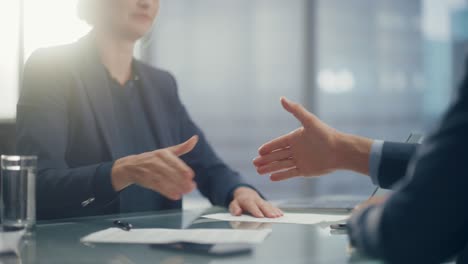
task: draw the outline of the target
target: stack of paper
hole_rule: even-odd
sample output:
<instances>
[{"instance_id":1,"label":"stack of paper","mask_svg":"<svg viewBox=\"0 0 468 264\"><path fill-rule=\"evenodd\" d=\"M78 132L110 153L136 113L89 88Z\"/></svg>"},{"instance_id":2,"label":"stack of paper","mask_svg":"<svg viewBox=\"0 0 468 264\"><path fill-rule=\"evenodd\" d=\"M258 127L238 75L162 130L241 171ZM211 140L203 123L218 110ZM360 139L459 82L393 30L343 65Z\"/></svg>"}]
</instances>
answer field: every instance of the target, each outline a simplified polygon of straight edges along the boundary
<instances>
[{"instance_id":1,"label":"stack of paper","mask_svg":"<svg viewBox=\"0 0 468 264\"><path fill-rule=\"evenodd\" d=\"M163 244L181 242L186 242L202 244L240 243L256 244L261 242L271 233L271 229L255 230L241 230L219 229L136 229L132 229L129 231L125 231L119 228L110 228L96 232L82 238L81 241L85 243L124 243L147 244Z\"/></svg>"},{"instance_id":2,"label":"stack of paper","mask_svg":"<svg viewBox=\"0 0 468 264\"><path fill-rule=\"evenodd\" d=\"M234 216L228 213L219 213L217 214L204 215L203 217L213 219L225 221L253 222L268 223L280 223L303 224L317 224L323 222L334 222L346 220L350 215L334 215L326 214L292 213L285 213L284 216L277 218L256 218L248 215Z\"/></svg>"}]
</instances>

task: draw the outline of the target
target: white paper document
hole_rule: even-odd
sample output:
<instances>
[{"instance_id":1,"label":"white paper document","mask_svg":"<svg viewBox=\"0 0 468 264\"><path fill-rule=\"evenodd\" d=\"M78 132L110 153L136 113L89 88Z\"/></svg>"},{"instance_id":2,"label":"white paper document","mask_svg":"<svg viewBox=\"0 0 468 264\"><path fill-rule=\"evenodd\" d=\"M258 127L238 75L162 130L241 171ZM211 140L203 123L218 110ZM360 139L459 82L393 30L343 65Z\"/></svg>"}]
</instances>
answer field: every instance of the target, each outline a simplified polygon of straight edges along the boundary
<instances>
[{"instance_id":1,"label":"white paper document","mask_svg":"<svg viewBox=\"0 0 468 264\"><path fill-rule=\"evenodd\" d=\"M252 216L245 215L237 216L233 216L228 213L218 213L216 214L205 215L202 217L213 219L225 221L253 222L268 223L279 223L302 224L317 224L323 222L333 222L342 221L348 219L350 215L338 215L322 214L300 213L285 213L282 217L276 218L256 218Z\"/></svg>"},{"instance_id":2,"label":"white paper document","mask_svg":"<svg viewBox=\"0 0 468 264\"><path fill-rule=\"evenodd\" d=\"M20 231L10 232L0 232L0 253L6 253L10 252L17 253L19 250L19 246L22 237L25 233L24 229Z\"/></svg>"},{"instance_id":3,"label":"white paper document","mask_svg":"<svg viewBox=\"0 0 468 264\"><path fill-rule=\"evenodd\" d=\"M163 244L181 242L186 242L202 244L240 243L256 244L260 243L271 233L271 229L255 230L242 230L220 229L131 229L130 231L126 231L119 228L109 228L104 230L96 232L82 238L80 242L89 243L123 243L146 244Z\"/></svg>"}]
</instances>

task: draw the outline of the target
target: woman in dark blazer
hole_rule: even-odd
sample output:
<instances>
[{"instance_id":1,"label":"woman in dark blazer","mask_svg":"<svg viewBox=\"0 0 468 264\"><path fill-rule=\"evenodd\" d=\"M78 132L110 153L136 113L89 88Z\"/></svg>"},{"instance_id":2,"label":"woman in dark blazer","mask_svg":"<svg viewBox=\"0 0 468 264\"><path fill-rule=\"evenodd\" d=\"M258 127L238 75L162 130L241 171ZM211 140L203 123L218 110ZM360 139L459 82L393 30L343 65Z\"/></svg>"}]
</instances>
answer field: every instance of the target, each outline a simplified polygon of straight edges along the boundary
<instances>
[{"instance_id":1,"label":"woman in dark blazer","mask_svg":"<svg viewBox=\"0 0 468 264\"><path fill-rule=\"evenodd\" d=\"M152 26L159 9L159 0L82 0L79 4L80 16L94 28L87 36L75 43L63 46L38 50L29 59L25 66L23 85L17 109L17 140L18 154L38 155L37 200L38 219L45 219L115 213L181 208L181 197L197 187L215 205L228 206L232 214L250 213L257 217L275 217L283 215L280 210L263 200L255 189L244 183L239 174L227 167L217 156L207 142L201 131L191 119L179 98L175 80L169 73L149 66L133 58L134 45Z\"/></svg>"}]
</instances>

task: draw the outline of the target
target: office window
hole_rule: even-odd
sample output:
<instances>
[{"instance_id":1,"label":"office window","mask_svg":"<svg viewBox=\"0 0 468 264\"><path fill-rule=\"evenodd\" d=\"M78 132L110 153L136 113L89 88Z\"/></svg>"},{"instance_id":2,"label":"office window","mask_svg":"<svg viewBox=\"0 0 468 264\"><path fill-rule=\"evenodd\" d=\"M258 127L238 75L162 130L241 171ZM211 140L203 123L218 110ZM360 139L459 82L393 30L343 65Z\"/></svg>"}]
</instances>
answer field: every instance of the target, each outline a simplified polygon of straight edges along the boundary
<instances>
[{"instance_id":1,"label":"office window","mask_svg":"<svg viewBox=\"0 0 468 264\"><path fill-rule=\"evenodd\" d=\"M318 88L316 101L319 116L333 126L343 131L388 140L403 141L410 131L424 131L422 106L425 81L423 62L423 36L421 30L421 1L389 0L353 0L349 1L331 0L319 0L317 6L317 80ZM347 171L334 173L331 177L320 179L317 187L318 193L361 193L363 189L372 190L372 185L368 178Z\"/></svg>"},{"instance_id":2,"label":"office window","mask_svg":"<svg viewBox=\"0 0 468 264\"><path fill-rule=\"evenodd\" d=\"M141 58L154 65L170 70L177 78L182 98L196 122L200 125L219 154L230 165L271 198L309 196L319 193L359 193L372 187L368 179L348 172L337 172L334 176L317 179L297 179L280 183L271 183L268 178L258 176L251 163L259 145L266 141L295 129L299 124L280 108L278 100L282 94L304 103L322 119L343 131L389 140L403 140L410 131L425 131L434 126L438 117L450 101L453 90L462 75L468 36L466 25L468 11L464 0L439 1L435 0L318 0L314 1L248 0L229 1L201 0L161 1L161 11L153 31L141 42ZM1 43L0 93L2 100L0 107L0 119L14 119L18 91L19 59L26 60L35 49L72 42L88 32L90 26L76 17L76 0L24 0L23 35L24 47L20 46L20 5L14 1L2 3L3 10L10 10L1 17L0 27L7 41Z\"/></svg>"},{"instance_id":3,"label":"office window","mask_svg":"<svg viewBox=\"0 0 468 264\"><path fill-rule=\"evenodd\" d=\"M0 105L0 120L14 120L16 116L16 104L18 99L19 89L19 80L23 62L27 60L33 51L40 48L69 43L76 40L88 32L90 27L84 22L78 19L76 9L77 0L46 0L42 1L28 0L21 1L6 1L0 5L4 11L2 16L0 16L0 30L2 33L2 42L0 45L0 56L2 59L0 66L0 97L2 101Z\"/></svg>"},{"instance_id":4,"label":"office window","mask_svg":"<svg viewBox=\"0 0 468 264\"><path fill-rule=\"evenodd\" d=\"M2 35L2 40L0 44L0 56L1 60L0 67L0 97L1 101L0 106L0 120L13 120L16 115L16 103L18 96L19 65L18 60L20 36L20 5L18 1L3 1L0 5L0 9L4 11L0 17L0 31Z\"/></svg>"},{"instance_id":5,"label":"office window","mask_svg":"<svg viewBox=\"0 0 468 264\"><path fill-rule=\"evenodd\" d=\"M260 177L253 168L252 160L257 155L257 149L261 144L298 126L291 116L283 111L279 103L280 96L286 95L293 99L301 101L304 84L304 60L305 46L304 1L300 0L287 1L277 0L254 1L248 0L225 1L209 0L190 1L185 0L162 1L160 13L153 32L142 44L144 52L143 58L154 65L170 70L177 79L182 99L194 119L204 131L217 152L231 166L246 176L248 181L256 186L270 197L306 196L311 189L304 185L309 182L301 179L280 183L271 183L267 177Z\"/></svg>"},{"instance_id":6,"label":"office window","mask_svg":"<svg viewBox=\"0 0 468 264\"><path fill-rule=\"evenodd\" d=\"M83 21L78 18L76 7L78 0L24 0L24 58L26 61L33 51L39 48L49 47L59 45L70 43L78 39L89 31L90 27Z\"/></svg>"},{"instance_id":7,"label":"office window","mask_svg":"<svg viewBox=\"0 0 468 264\"><path fill-rule=\"evenodd\" d=\"M338 172L331 176L318 179L297 179L281 183L270 183L266 177L257 176L250 161L256 154L257 147L265 141L297 128L298 123L281 109L278 100L279 96L286 95L305 104L325 121L344 131L382 139L403 141L410 131L425 132L432 127L449 102L453 90L462 73L461 66L466 48L466 4L464 0L439 1L435 0L331 0L255 1L176 0L164 1L155 27L143 43L143 58L152 64L170 70L178 80L181 96L193 117L202 128L217 151L231 166L247 176L249 181L272 198L307 196L318 194L361 194L369 192L373 188L368 178L348 172Z\"/></svg>"},{"instance_id":8,"label":"office window","mask_svg":"<svg viewBox=\"0 0 468 264\"><path fill-rule=\"evenodd\" d=\"M426 132L435 125L443 110L448 106L454 89L459 83L462 68L460 61L465 55L461 48L466 41L466 1L413 0L352 0L348 1L334 0L318 0L317 5L317 89L316 108L321 118L343 131L387 140L404 141L411 131ZM336 172L333 176L320 179L317 185L317 193L358 193L373 189L368 178L348 172Z\"/></svg>"}]
</instances>

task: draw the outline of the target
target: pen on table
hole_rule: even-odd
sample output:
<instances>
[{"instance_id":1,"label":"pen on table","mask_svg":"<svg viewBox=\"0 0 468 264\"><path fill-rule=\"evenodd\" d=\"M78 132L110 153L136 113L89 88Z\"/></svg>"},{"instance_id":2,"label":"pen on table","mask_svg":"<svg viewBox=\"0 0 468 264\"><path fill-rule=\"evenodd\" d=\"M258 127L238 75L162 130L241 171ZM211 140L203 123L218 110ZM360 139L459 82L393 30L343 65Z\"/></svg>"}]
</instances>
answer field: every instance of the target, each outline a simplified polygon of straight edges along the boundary
<instances>
[{"instance_id":1,"label":"pen on table","mask_svg":"<svg viewBox=\"0 0 468 264\"><path fill-rule=\"evenodd\" d=\"M330 225L330 228L336 230L346 230L347 228L347 224L345 223L340 223L338 224L334 224Z\"/></svg>"},{"instance_id":2,"label":"pen on table","mask_svg":"<svg viewBox=\"0 0 468 264\"><path fill-rule=\"evenodd\" d=\"M112 223L123 230L128 231L130 231L132 228L133 227L132 224L128 223L129 222L125 222L118 220L116 220Z\"/></svg>"}]
</instances>

